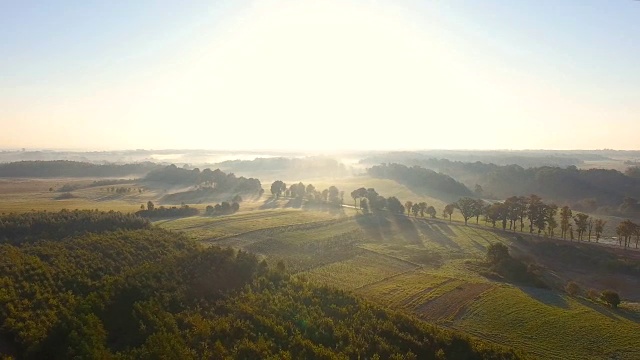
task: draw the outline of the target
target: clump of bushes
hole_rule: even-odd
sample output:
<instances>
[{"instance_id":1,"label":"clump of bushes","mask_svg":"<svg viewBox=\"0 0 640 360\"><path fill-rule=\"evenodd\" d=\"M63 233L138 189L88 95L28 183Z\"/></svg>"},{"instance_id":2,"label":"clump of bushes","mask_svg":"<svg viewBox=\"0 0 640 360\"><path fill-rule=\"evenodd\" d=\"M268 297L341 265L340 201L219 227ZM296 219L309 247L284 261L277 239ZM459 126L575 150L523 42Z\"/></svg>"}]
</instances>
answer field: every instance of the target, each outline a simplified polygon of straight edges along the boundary
<instances>
[{"instance_id":1,"label":"clump of bushes","mask_svg":"<svg viewBox=\"0 0 640 360\"><path fill-rule=\"evenodd\" d=\"M205 209L205 215L213 216L216 215L220 215L233 214L239 210L239 206L238 202L234 202L230 204L230 203L225 201L225 202L220 203L213 206L209 205Z\"/></svg>"},{"instance_id":2,"label":"clump of bushes","mask_svg":"<svg viewBox=\"0 0 640 360\"><path fill-rule=\"evenodd\" d=\"M600 299L609 305L613 308L617 308L621 301L620 297L618 293L612 290L604 290L600 295Z\"/></svg>"},{"instance_id":3,"label":"clump of bushes","mask_svg":"<svg viewBox=\"0 0 640 360\"><path fill-rule=\"evenodd\" d=\"M565 290L569 295L574 296L578 295L579 294L581 290L579 285L575 282L574 281L570 281L566 284L565 289Z\"/></svg>"},{"instance_id":4,"label":"clump of bushes","mask_svg":"<svg viewBox=\"0 0 640 360\"><path fill-rule=\"evenodd\" d=\"M489 267L489 272L500 276L499 277L508 281L529 284L537 287L546 288L547 286L538 276L535 272L536 266L533 264L526 265L523 261L514 258L509 254L509 250L507 246L501 243L490 244L487 250L487 263Z\"/></svg>"}]
</instances>

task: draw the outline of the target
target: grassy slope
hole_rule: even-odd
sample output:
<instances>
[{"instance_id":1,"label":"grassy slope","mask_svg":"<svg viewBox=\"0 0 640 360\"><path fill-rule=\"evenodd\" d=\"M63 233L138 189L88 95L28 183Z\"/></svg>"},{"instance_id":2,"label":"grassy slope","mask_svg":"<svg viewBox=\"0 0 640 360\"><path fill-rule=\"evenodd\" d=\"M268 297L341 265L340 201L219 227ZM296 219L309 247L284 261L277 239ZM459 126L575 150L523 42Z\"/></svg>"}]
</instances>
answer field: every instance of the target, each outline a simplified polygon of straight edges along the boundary
<instances>
[{"instance_id":1,"label":"grassy slope","mask_svg":"<svg viewBox=\"0 0 640 360\"><path fill-rule=\"evenodd\" d=\"M583 299L572 298L560 293L493 282L467 269L464 261L482 259L489 243L498 241L510 244L512 236L453 223L424 221L419 219L349 216L333 217L328 213L284 209L273 209L237 214L222 218L193 218L160 223L163 227L186 230L201 238L213 238L213 243L236 246L262 255L274 260L285 260L290 268L301 276L314 281L353 291L379 304L413 313L426 320L462 330L479 337L516 347L541 358L558 358L571 359L616 356L623 359L637 358L640 354L635 349L640 340L637 312L621 310L615 311Z\"/></svg>"}]
</instances>

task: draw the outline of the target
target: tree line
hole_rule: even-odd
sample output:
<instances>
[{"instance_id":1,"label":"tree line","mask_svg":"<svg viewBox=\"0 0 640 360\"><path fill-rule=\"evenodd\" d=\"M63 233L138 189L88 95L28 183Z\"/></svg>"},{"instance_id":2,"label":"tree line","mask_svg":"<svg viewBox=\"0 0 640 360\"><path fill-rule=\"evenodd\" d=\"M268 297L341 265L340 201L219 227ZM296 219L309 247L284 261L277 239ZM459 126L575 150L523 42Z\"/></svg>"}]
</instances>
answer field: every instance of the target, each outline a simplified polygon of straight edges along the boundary
<instances>
[{"instance_id":1,"label":"tree line","mask_svg":"<svg viewBox=\"0 0 640 360\"><path fill-rule=\"evenodd\" d=\"M147 181L151 181L174 185L195 186L202 188L211 188L220 193L224 192L245 193L258 193L262 188L260 181L253 178L237 177L232 173L227 174L219 169L212 170L208 168L201 171L198 167L191 170L179 168L173 164L163 168L152 171L145 176L143 180Z\"/></svg>"},{"instance_id":2,"label":"tree line","mask_svg":"<svg viewBox=\"0 0 640 360\"><path fill-rule=\"evenodd\" d=\"M199 214L199 210L190 206L183 204L179 207L174 206L170 207L161 206L157 207L155 205L152 201L148 201L146 210L142 204L141 206L141 210L137 211L135 214L140 217L152 219L171 218L186 217L195 216Z\"/></svg>"},{"instance_id":3,"label":"tree line","mask_svg":"<svg viewBox=\"0 0 640 360\"><path fill-rule=\"evenodd\" d=\"M27 242L31 242L44 239L58 240L67 236L83 234L88 232L97 233L118 230L124 230L147 229L151 226L149 221L132 214L125 214L113 211L106 212L95 210L63 210L56 212L49 212L41 211L18 214L9 214L0 216L0 243L8 243L18 245Z\"/></svg>"},{"instance_id":4,"label":"tree line","mask_svg":"<svg viewBox=\"0 0 640 360\"><path fill-rule=\"evenodd\" d=\"M161 168L161 165L150 162L144 162L129 164L96 164L92 163L63 160L55 160L53 161L23 161L0 164L0 177L50 178L55 177L110 177L136 175L140 175L145 174L153 170Z\"/></svg>"}]
</instances>

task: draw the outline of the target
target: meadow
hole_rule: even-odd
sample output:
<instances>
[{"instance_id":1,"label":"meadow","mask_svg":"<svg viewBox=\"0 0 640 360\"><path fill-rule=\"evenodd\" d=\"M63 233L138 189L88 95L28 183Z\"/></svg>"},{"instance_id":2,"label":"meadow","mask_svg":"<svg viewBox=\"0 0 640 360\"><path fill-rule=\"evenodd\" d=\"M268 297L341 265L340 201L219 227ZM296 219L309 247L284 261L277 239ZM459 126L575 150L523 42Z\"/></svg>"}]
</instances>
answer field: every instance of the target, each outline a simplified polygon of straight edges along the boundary
<instances>
[{"instance_id":1,"label":"meadow","mask_svg":"<svg viewBox=\"0 0 640 360\"><path fill-rule=\"evenodd\" d=\"M570 263L572 254L546 258L536 252L534 244L554 241L518 233L505 232L481 225L464 226L458 211L454 213L453 221L378 214L365 215L349 207L338 208L305 206L288 199L274 200L266 195L241 202L241 210L233 215L188 217L155 221L155 225L168 230L182 233L207 245L229 246L249 251L271 263L283 261L290 273L300 280L345 290L376 304L413 315L438 326L454 329L485 340L514 347L536 358L547 359L595 359L602 358L635 359L640 357L637 345L640 341L640 285L637 277L607 271L603 268L578 267L573 269L561 266L566 259ZM157 201L166 190L146 188L136 183L117 185L132 188L131 192L118 194L101 187L89 187L91 179L0 180L0 212L26 212L34 210L95 209L134 212L148 201ZM484 260L487 247L494 242L506 243L517 256L539 262L553 280L551 289L539 289L489 278L475 270L473 265ZM418 194L393 181L362 176L333 180L302 180L322 189L334 185L345 192L344 205L353 204L348 193L359 187L374 187L382 196L396 196L402 200L424 201L441 211L445 204L441 200ZM624 302L617 311L586 297L586 290L592 287L597 290L612 287L620 290ZM561 287L570 279L579 282L583 290L578 296L569 296ZM584 243L575 245L575 257L594 257L593 245ZM67 184L80 185L71 198L60 200L60 188ZM626 257L626 253L597 245L596 250L609 253L608 261ZM201 210L208 204L188 204Z\"/></svg>"},{"instance_id":2,"label":"meadow","mask_svg":"<svg viewBox=\"0 0 640 360\"><path fill-rule=\"evenodd\" d=\"M234 247L255 253L269 261L284 261L290 271L300 279L349 291L379 305L412 314L426 321L521 350L536 358L549 359L596 359L603 358L636 359L640 354L636 345L640 340L640 314L637 307L637 298L627 299L616 311L583 296L570 296L559 288L541 289L490 279L473 270L468 264L483 261L488 244L499 242L509 245L521 256L530 256L514 234L449 221L385 215L365 215L348 208L340 215L296 209L269 209L251 211L214 219L198 217L159 222L159 226L174 230L184 231L211 244ZM560 272L561 284L566 280Z\"/></svg>"}]
</instances>

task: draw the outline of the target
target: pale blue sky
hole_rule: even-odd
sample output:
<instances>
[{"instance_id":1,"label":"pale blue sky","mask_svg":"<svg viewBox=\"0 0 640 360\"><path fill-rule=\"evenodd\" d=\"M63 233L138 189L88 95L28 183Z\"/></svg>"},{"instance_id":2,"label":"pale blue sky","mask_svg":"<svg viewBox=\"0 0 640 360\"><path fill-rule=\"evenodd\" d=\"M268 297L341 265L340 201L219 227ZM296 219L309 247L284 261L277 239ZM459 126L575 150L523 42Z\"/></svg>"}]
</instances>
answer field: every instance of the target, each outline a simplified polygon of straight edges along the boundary
<instances>
[{"instance_id":1,"label":"pale blue sky","mask_svg":"<svg viewBox=\"0 0 640 360\"><path fill-rule=\"evenodd\" d=\"M551 148L555 149L600 148L638 149L640 125L640 1L623 0L366 1L362 0L283 1L4 1L0 2L0 148L179 148L337 150L344 149L495 148Z\"/></svg>"}]
</instances>

